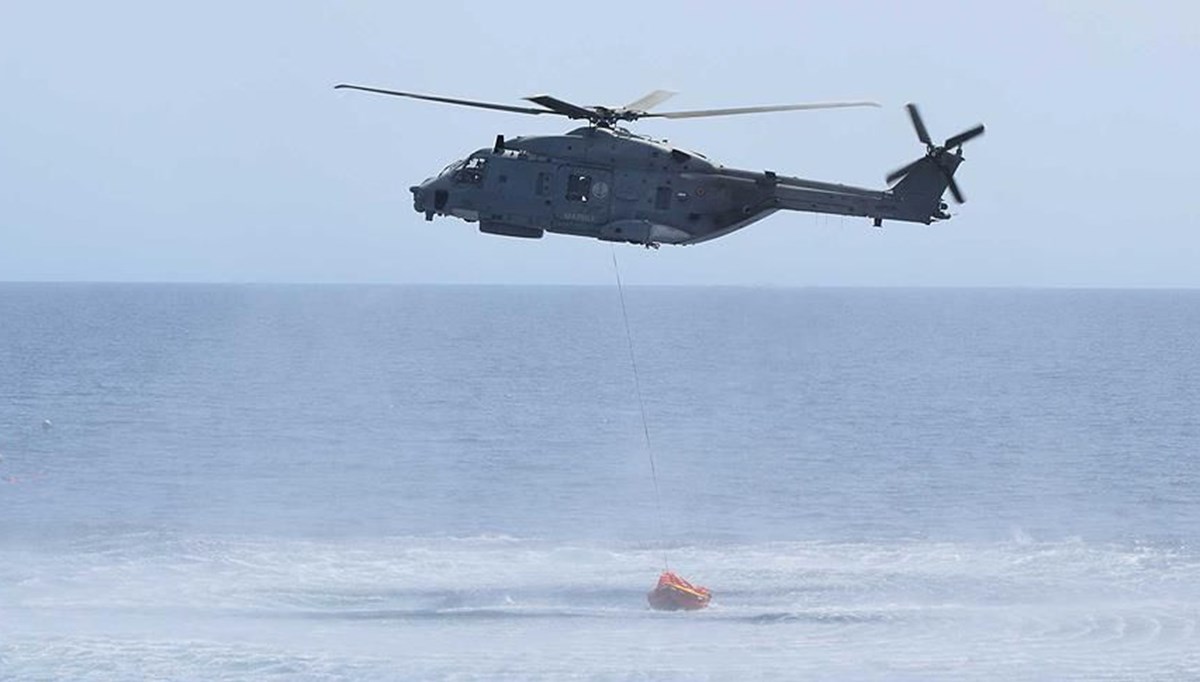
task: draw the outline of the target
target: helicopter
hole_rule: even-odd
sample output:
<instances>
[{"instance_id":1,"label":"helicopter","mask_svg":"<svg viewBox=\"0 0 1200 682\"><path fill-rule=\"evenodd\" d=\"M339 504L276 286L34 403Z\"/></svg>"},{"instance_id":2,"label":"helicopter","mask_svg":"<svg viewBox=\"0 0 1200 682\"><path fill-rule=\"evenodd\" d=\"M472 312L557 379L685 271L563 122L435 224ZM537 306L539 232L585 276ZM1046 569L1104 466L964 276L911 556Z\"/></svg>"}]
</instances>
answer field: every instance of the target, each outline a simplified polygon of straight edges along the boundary
<instances>
[{"instance_id":1,"label":"helicopter","mask_svg":"<svg viewBox=\"0 0 1200 682\"><path fill-rule=\"evenodd\" d=\"M963 159L962 144L984 133L984 125L974 126L935 145L914 103L905 105L917 136L927 149L925 155L885 176L890 188L877 190L787 176L769 170L760 172L726 167L700 154L631 131L619 125L645 118L677 119L880 105L866 101L815 103L665 112L650 112L676 93L658 89L622 107L580 106L549 95L526 97L535 107L491 103L341 83L337 88L529 115L555 115L588 123L561 135L496 138L494 144L446 166L439 174L411 187L415 210L431 222L435 216L450 216L478 224L481 233L536 239L548 232L658 248L662 244L692 245L725 236L782 210L865 217L879 228L886 219L927 224L951 218L942 199L947 187L957 204L965 200L953 176Z\"/></svg>"}]
</instances>

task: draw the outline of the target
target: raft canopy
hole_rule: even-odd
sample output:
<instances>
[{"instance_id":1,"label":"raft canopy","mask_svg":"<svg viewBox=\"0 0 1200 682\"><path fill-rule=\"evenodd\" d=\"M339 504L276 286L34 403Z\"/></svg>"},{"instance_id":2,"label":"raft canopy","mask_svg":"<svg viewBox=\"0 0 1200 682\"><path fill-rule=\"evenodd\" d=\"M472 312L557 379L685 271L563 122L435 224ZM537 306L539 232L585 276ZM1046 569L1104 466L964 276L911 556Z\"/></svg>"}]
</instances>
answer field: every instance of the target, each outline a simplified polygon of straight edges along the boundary
<instances>
[{"instance_id":1,"label":"raft canopy","mask_svg":"<svg viewBox=\"0 0 1200 682\"><path fill-rule=\"evenodd\" d=\"M698 610L707 607L711 598L711 593L707 588L695 585L666 569L660 576L654 589L649 592L647 598L652 609L669 611L682 610Z\"/></svg>"}]
</instances>

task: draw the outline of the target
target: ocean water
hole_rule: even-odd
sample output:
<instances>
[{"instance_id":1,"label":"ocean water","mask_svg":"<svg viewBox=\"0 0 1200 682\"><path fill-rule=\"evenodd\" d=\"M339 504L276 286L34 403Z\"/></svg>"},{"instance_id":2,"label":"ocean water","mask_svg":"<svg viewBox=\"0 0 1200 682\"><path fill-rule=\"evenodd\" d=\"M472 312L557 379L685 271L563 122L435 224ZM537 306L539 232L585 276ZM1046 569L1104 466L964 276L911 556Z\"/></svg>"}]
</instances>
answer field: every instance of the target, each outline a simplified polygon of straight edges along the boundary
<instances>
[{"instance_id":1,"label":"ocean water","mask_svg":"<svg viewBox=\"0 0 1200 682\"><path fill-rule=\"evenodd\" d=\"M719 680L1198 679L1200 670L1200 292L629 288L625 292L661 492L657 511L616 288L3 284L0 301L0 680L250 679ZM644 601L664 562L714 591L712 608L696 613L653 613Z\"/></svg>"}]
</instances>

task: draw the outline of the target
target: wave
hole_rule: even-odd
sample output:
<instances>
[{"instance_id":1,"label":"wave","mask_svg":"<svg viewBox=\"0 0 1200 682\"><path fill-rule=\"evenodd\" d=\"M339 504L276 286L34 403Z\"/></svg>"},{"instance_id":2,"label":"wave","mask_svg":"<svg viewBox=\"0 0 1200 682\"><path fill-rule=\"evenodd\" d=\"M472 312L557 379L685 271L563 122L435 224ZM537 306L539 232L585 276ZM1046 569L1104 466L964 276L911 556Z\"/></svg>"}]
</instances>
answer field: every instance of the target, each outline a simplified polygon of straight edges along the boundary
<instances>
[{"instance_id":1,"label":"wave","mask_svg":"<svg viewBox=\"0 0 1200 682\"><path fill-rule=\"evenodd\" d=\"M140 532L87 537L52 546L6 550L0 569L0 601L12 617L0 625L0 663L32 675L67 676L86 668L86 646L109 640L113 652L157 651L186 677L222 677L213 668L318 677L418 677L505 678L501 650L521 662L509 677L572 677L561 657L577 661L578 669L624 678L642 672L714 670L717 678L727 661L755 661L788 677L805 671L829 677L959 677L969 672L997 678L1194 676L1199 673L1200 555L1186 546L1091 544L1078 539L1044 543L1026 537L998 543L904 542L876 543L788 542L679 546L668 551L673 568L715 591L713 606L699 613L657 613L644 600L662 565L660 548L631 544L601 544L503 536L366 538L318 541ZM479 660L456 666L446 662L465 651ZM52 663L62 653L75 669Z\"/></svg>"},{"instance_id":2,"label":"wave","mask_svg":"<svg viewBox=\"0 0 1200 682\"><path fill-rule=\"evenodd\" d=\"M21 602L53 603L49 588L38 595L38 585L51 586L63 604L160 605L337 607L409 600L442 601L477 596L497 599L555 595L588 603L640 600L662 567L661 549L652 546L575 543L506 536L444 537L400 537L319 541L191 535L160 532L133 532L83 538L50 547L9 549L0 577L9 597ZM1091 544L1078 540L1039 542L1024 540L995 543L906 542L875 543L781 542L674 547L667 553L673 567L714 589L722 603L841 601L883 595L906 595L925 603L950 598L986 604L1050 598L1062 601L1077 597L1147 598L1180 593L1200 585L1200 553L1178 546Z\"/></svg>"}]
</instances>

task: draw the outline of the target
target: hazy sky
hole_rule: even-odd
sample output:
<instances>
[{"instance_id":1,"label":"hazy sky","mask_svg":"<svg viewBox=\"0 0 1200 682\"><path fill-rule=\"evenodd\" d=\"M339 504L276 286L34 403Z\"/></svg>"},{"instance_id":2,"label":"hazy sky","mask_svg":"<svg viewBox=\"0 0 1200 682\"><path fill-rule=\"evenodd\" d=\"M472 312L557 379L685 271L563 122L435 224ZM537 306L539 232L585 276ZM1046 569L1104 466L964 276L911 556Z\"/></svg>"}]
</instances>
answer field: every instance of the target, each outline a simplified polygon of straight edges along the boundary
<instances>
[{"instance_id":1,"label":"hazy sky","mask_svg":"<svg viewBox=\"0 0 1200 682\"><path fill-rule=\"evenodd\" d=\"M953 220L933 227L894 223L879 232L865 220L782 213L723 239L692 247L618 248L629 282L800 285L1200 286L1200 131L1200 4L1104 2L953 2L661 2L553 3L117 2L6 2L0 14L0 280L611 283L609 244L553 234L537 242L482 235L470 224L443 218L427 224L412 208L408 187L476 148L489 146L495 134L550 134L573 127L565 120L458 108L330 89L340 81L514 103L543 91L580 103L622 104L658 87L679 91L669 108L699 108L852 98L876 98L884 109L791 113L721 119L641 122L636 129L702 152L724 164L881 188L885 173L923 153L901 106L917 101L938 140L983 121L988 134L969 144L958 178L968 200Z\"/></svg>"}]
</instances>

